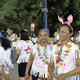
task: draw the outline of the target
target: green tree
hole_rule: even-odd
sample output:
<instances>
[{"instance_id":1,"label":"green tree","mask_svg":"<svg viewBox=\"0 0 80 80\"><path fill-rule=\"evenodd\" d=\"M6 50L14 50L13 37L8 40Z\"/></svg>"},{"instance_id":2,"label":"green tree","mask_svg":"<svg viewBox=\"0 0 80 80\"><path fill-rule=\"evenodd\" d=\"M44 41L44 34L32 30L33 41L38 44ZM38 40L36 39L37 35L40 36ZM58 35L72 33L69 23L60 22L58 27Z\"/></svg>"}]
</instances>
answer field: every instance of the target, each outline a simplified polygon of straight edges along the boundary
<instances>
[{"instance_id":1,"label":"green tree","mask_svg":"<svg viewBox=\"0 0 80 80\"><path fill-rule=\"evenodd\" d=\"M43 24L40 23L43 23L43 12L41 10L42 6L43 8L42 0L1 0L2 7L1 5L0 7L0 22L2 25L3 27L3 25L7 27L12 27L17 28L15 29L19 31L23 28L27 28L29 31L30 33L30 24L32 20L36 25L36 32L40 31L38 30L42 28Z\"/></svg>"},{"instance_id":2,"label":"green tree","mask_svg":"<svg viewBox=\"0 0 80 80\"><path fill-rule=\"evenodd\" d=\"M44 20L43 22L44 17L43 17L44 15L41 9L43 8L43 0L0 0L0 29L3 29L3 27L7 28L8 26L9 28L12 27L16 28L17 33L18 32L23 28L27 28L30 34L30 24L32 20L35 24L36 26L35 31L36 35L40 29L44 27ZM48 27L50 31L50 36L53 36L53 34L57 28L59 28L61 24L58 20L59 19L57 18L59 14L63 19L64 17L64 21L67 20L67 16L71 14L73 15L74 19L73 23L71 25L73 26L74 30L78 30L76 29L80 28L80 13L79 15L80 11L80 0L47 0L48 6Z\"/></svg>"},{"instance_id":3,"label":"green tree","mask_svg":"<svg viewBox=\"0 0 80 80\"><path fill-rule=\"evenodd\" d=\"M67 20L67 16L71 14L72 14L74 19L73 18L73 23L71 25L73 26L74 30L74 31L80 29L80 0L48 0L48 26L50 30L51 34L50 32L51 36L53 36L53 34L56 30L56 29L60 27L61 24L58 20L58 15L60 15L64 20L65 22Z\"/></svg>"}]
</instances>

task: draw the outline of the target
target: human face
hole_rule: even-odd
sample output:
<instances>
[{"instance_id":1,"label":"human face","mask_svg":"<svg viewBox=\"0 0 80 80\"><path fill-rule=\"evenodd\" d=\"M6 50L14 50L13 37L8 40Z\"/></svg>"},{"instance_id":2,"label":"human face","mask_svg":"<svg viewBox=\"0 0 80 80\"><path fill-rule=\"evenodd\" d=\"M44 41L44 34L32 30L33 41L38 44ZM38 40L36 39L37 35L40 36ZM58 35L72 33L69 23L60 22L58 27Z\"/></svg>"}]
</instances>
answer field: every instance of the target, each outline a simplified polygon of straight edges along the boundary
<instances>
[{"instance_id":1,"label":"human face","mask_svg":"<svg viewBox=\"0 0 80 80\"><path fill-rule=\"evenodd\" d=\"M9 31L11 35L13 32L14 31L10 29Z\"/></svg>"},{"instance_id":2,"label":"human face","mask_svg":"<svg viewBox=\"0 0 80 80\"><path fill-rule=\"evenodd\" d=\"M43 31L40 32L38 37L39 37L40 42L46 42L48 40L48 36L47 32L43 30Z\"/></svg>"},{"instance_id":3,"label":"human face","mask_svg":"<svg viewBox=\"0 0 80 80\"><path fill-rule=\"evenodd\" d=\"M70 33L68 27L66 26L61 26L59 33L60 39L62 41L64 41L69 40L72 35L72 33Z\"/></svg>"}]
</instances>

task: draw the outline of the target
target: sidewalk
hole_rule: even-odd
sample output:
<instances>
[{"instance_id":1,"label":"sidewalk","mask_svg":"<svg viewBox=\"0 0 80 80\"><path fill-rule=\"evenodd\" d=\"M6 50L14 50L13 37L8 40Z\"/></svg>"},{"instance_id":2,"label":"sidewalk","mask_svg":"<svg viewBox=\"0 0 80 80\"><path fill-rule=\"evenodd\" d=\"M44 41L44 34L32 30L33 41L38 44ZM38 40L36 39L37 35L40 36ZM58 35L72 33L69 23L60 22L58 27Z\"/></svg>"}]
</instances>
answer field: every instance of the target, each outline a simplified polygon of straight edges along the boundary
<instances>
[{"instance_id":1,"label":"sidewalk","mask_svg":"<svg viewBox=\"0 0 80 80\"><path fill-rule=\"evenodd\" d=\"M10 68L10 80L19 80L18 73L18 65L16 64L14 64L14 68ZM2 75L2 80L5 80L4 74L2 74L3 76Z\"/></svg>"},{"instance_id":2,"label":"sidewalk","mask_svg":"<svg viewBox=\"0 0 80 80\"><path fill-rule=\"evenodd\" d=\"M14 68L12 68L14 69L10 68L10 80L19 80L18 73L18 65L16 64L14 64ZM3 73L2 76L2 80L5 80L4 75ZM39 80L40 80L40 79L39 78ZM79 80L80 80L80 79L79 78Z\"/></svg>"}]
</instances>

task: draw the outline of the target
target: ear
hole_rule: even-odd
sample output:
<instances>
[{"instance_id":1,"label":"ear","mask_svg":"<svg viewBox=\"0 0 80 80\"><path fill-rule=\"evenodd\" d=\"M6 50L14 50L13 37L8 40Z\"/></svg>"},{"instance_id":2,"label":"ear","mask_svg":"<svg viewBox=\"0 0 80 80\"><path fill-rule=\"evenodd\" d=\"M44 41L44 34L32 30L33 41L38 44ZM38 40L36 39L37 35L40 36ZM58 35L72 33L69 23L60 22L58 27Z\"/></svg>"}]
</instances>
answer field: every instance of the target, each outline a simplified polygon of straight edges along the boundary
<instances>
[{"instance_id":1,"label":"ear","mask_svg":"<svg viewBox=\"0 0 80 80\"><path fill-rule=\"evenodd\" d=\"M62 18L58 15L58 20L63 24L64 23Z\"/></svg>"},{"instance_id":2,"label":"ear","mask_svg":"<svg viewBox=\"0 0 80 80\"><path fill-rule=\"evenodd\" d=\"M69 15L67 19L69 21L67 22L71 24L73 20L73 16L71 15Z\"/></svg>"},{"instance_id":3,"label":"ear","mask_svg":"<svg viewBox=\"0 0 80 80\"><path fill-rule=\"evenodd\" d=\"M74 33L70 33L70 36L74 35L72 34Z\"/></svg>"}]
</instances>

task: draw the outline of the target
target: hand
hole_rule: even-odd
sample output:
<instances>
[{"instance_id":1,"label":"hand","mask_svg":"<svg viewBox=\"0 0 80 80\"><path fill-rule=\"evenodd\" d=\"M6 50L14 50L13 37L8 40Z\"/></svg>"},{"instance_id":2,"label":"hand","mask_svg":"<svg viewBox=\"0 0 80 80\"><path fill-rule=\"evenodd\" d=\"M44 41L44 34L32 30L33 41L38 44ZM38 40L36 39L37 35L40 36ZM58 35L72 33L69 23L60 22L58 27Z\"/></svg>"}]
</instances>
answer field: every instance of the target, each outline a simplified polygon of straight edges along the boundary
<instances>
[{"instance_id":1,"label":"hand","mask_svg":"<svg viewBox=\"0 0 80 80\"><path fill-rule=\"evenodd\" d=\"M47 80L52 80L54 79L48 76Z\"/></svg>"},{"instance_id":2,"label":"hand","mask_svg":"<svg viewBox=\"0 0 80 80\"><path fill-rule=\"evenodd\" d=\"M76 50L75 57L77 65L80 66L80 61L79 52L80 51Z\"/></svg>"},{"instance_id":3,"label":"hand","mask_svg":"<svg viewBox=\"0 0 80 80\"><path fill-rule=\"evenodd\" d=\"M26 80L30 80L30 77L28 73L26 73L25 76Z\"/></svg>"},{"instance_id":4,"label":"hand","mask_svg":"<svg viewBox=\"0 0 80 80\"><path fill-rule=\"evenodd\" d=\"M57 75L56 78L56 79L61 80L65 80L65 78L67 78L66 74L59 74L61 75Z\"/></svg>"},{"instance_id":5,"label":"hand","mask_svg":"<svg viewBox=\"0 0 80 80\"><path fill-rule=\"evenodd\" d=\"M53 72L51 75L50 73L47 79L48 80L53 80Z\"/></svg>"}]
</instances>

